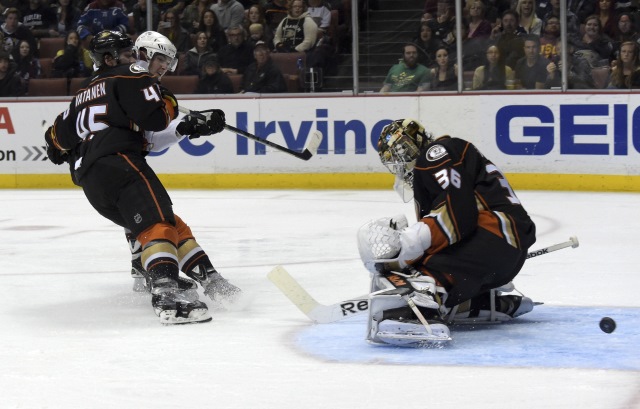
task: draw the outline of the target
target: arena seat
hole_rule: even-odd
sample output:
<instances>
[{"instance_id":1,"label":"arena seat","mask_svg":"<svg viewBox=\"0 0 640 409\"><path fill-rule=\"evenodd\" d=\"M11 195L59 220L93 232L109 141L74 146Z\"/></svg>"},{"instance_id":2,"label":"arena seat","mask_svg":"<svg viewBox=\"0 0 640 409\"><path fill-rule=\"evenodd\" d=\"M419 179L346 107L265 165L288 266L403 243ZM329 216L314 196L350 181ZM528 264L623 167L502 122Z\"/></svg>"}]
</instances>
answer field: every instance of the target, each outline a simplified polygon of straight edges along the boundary
<instances>
[{"instance_id":1,"label":"arena seat","mask_svg":"<svg viewBox=\"0 0 640 409\"><path fill-rule=\"evenodd\" d=\"M67 78L49 78L35 79L29 79L28 91L27 96L67 96L68 81Z\"/></svg>"},{"instance_id":2,"label":"arena seat","mask_svg":"<svg viewBox=\"0 0 640 409\"><path fill-rule=\"evenodd\" d=\"M271 53L271 58L274 63L280 70L284 74L295 75L299 75L298 68L298 60L302 58L302 64L304 68L306 60L306 53L296 53Z\"/></svg>"},{"instance_id":3,"label":"arena seat","mask_svg":"<svg viewBox=\"0 0 640 409\"><path fill-rule=\"evenodd\" d=\"M199 79L198 75L186 75L184 76L177 75L173 76L162 76L161 84L175 94L193 94L197 87Z\"/></svg>"},{"instance_id":4,"label":"arena seat","mask_svg":"<svg viewBox=\"0 0 640 409\"><path fill-rule=\"evenodd\" d=\"M71 96L75 96L78 91L81 87L81 86L87 79L87 77L74 77L76 78L71 78L69 85L69 95Z\"/></svg>"},{"instance_id":5,"label":"arena seat","mask_svg":"<svg viewBox=\"0 0 640 409\"><path fill-rule=\"evenodd\" d=\"M234 93L238 93L242 89L243 79L243 75L241 74L227 74L231 81L233 86L233 89Z\"/></svg>"},{"instance_id":6,"label":"arena seat","mask_svg":"<svg viewBox=\"0 0 640 409\"><path fill-rule=\"evenodd\" d=\"M53 58L39 58L40 66L41 66L42 78L51 78L51 74L53 69Z\"/></svg>"},{"instance_id":7,"label":"arena seat","mask_svg":"<svg viewBox=\"0 0 640 409\"><path fill-rule=\"evenodd\" d=\"M39 40L39 58L51 58L55 57L56 53L60 50L64 49L65 41L64 37L44 37Z\"/></svg>"}]
</instances>

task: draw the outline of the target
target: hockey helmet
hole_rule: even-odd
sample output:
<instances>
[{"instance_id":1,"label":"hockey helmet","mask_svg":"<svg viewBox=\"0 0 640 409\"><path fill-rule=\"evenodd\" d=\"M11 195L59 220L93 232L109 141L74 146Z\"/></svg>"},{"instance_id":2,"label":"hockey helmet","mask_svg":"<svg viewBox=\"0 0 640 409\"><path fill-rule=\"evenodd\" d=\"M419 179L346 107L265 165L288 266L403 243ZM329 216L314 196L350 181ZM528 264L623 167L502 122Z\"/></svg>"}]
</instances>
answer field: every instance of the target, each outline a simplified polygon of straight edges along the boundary
<instances>
[{"instance_id":1,"label":"hockey helmet","mask_svg":"<svg viewBox=\"0 0 640 409\"><path fill-rule=\"evenodd\" d=\"M92 38L90 46L90 55L96 67L100 67L104 65L104 56L109 55L118 61L123 53L130 50L134 45L132 40L125 34L118 31L109 30L105 30L100 32Z\"/></svg>"},{"instance_id":2,"label":"hockey helmet","mask_svg":"<svg viewBox=\"0 0 640 409\"><path fill-rule=\"evenodd\" d=\"M378 141L378 151L381 161L396 178L395 190L400 194L403 200L407 198L413 186L413 169L422 148L430 143L433 139L432 135L426 132L424 127L415 119L408 118L395 120L383 128Z\"/></svg>"},{"instance_id":3,"label":"hockey helmet","mask_svg":"<svg viewBox=\"0 0 640 409\"><path fill-rule=\"evenodd\" d=\"M139 63L144 62L148 65L156 53L163 55L169 58L168 70L172 72L175 70L178 62L177 53L177 49L167 37L155 31L147 31L139 35L133 48L134 56ZM144 57L141 53L142 49L145 52L147 60L145 61Z\"/></svg>"}]
</instances>

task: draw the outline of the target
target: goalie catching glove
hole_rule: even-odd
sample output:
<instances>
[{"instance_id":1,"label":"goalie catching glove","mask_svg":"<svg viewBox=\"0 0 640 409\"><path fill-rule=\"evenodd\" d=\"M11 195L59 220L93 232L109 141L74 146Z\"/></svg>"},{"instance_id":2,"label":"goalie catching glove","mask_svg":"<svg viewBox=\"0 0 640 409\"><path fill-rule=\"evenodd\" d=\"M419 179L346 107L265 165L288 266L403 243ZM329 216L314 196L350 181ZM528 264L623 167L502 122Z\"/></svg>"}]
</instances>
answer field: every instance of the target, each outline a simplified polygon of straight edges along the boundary
<instances>
[{"instance_id":1,"label":"goalie catching glove","mask_svg":"<svg viewBox=\"0 0 640 409\"><path fill-rule=\"evenodd\" d=\"M212 110L198 111L192 111L190 115L185 116L175 130L181 135L188 135L189 139L193 139L202 136L206 136L218 133L222 131L226 125L224 111L217 109L210 109Z\"/></svg>"},{"instance_id":2,"label":"goalie catching glove","mask_svg":"<svg viewBox=\"0 0 640 409\"><path fill-rule=\"evenodd\" d=\"M392 271L401 271L415 260L423 256L425 251L431 246L431 235L429 227L424 223L418 222L407 228L403 228L407 223L396 223L397 218L383 218L366 223L358 232L358 246L361 258L366 268L372 273Z\"/></svg>"}]
</instances>

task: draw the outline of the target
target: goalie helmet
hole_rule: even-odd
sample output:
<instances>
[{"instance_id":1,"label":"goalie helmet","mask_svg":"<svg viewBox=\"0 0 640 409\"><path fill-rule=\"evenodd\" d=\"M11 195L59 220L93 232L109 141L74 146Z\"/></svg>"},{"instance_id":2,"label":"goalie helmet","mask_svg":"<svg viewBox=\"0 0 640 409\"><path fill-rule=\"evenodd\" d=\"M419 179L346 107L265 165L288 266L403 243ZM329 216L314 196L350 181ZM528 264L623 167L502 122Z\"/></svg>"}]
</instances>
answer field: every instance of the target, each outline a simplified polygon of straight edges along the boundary
<instances>
[{"instance_id":1,"label":"goalie helmet","mask_svg":"<svg viewBox=\"0 0 640 409\"><path fill-rule=\"evenodd\" d=\"M394 189L398 192L405 202L411 201L413 184L413 170L421 149L433 140L433 136L425 131L424 127L416 120L408 118L396 120L384 127L378 141L378 151L381 161L396 178Z\"/></svg>"},{"instance_id":2,"label":"goalie helmet","mask_svg":"<svg viewBox=\"0 0 640 409\"><path fill-rule=\"evenodd\" d=\"M133 42L127 35L120 32L111 30L105 30L100 32L92 38L90 46L90 55L96 67L100 68L105 64L104 58L107 54L119 61L120 57L126 52L131 50L133 46Z\"/></svg>"},{"instance_id":3,"label":"goalie helmet","mask_svg":"<svg viewBox=\"0 0 640 409\"><path fill-rule=\"evenodd\" d=\"M154 31L147 31L139 35L133 48L134 56L138 62L138 64L142 63L142 65L146 64L145 68L148 68L148 65L157 53L165 56L169 58L168 70L172 72L174 71L178 63L177 50L171 41L165 36ZM141 52L144 51L146 55L146 60Z\"/></svg>"}]
</instances>

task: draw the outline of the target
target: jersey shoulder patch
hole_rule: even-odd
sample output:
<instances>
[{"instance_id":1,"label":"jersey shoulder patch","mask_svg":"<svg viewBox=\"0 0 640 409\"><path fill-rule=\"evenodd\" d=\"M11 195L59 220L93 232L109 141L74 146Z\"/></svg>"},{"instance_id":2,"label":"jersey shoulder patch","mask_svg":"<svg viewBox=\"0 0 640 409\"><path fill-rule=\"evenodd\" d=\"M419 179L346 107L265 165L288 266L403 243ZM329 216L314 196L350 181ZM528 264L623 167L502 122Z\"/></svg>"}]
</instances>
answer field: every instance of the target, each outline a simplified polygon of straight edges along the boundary
<instances>
[{"instance_id":1,"label":"jersey shoulder patch","mask_svg":"<svg viewBox=\"0 0 640 409\"><path fill-rule=\"evenodd\" d=\"M426 159L431 162L436 161L448 155L448 153L444 146L439 144L432 145L434 146L429 147L426 153Z\"/></svg>"},{"instance_id":2,"label":"jersey shoulder patch","mask_svg":"<svg viewBox=\"0 0 640 409\"><path fill-rule=\"evenodd\" d=\"M129 70L133 73L147 73L148 71L147 69L136 64L132 64L129 66Z\"/></svg>"}]
</instances>

